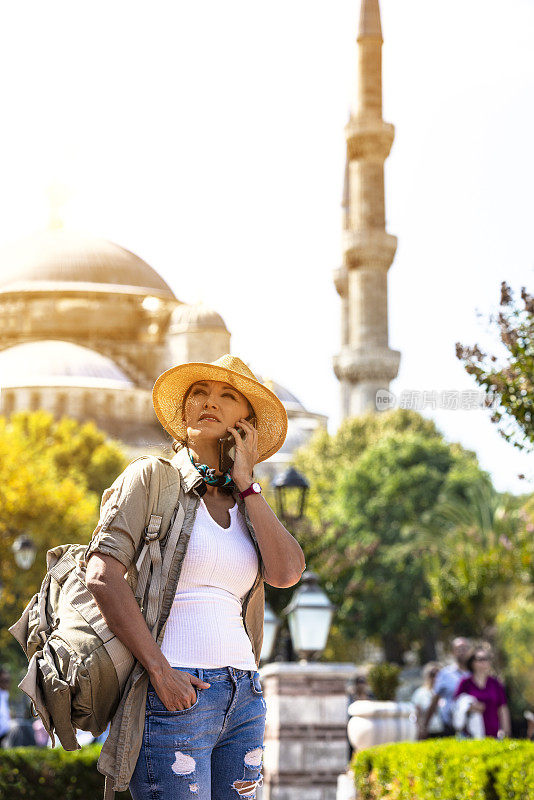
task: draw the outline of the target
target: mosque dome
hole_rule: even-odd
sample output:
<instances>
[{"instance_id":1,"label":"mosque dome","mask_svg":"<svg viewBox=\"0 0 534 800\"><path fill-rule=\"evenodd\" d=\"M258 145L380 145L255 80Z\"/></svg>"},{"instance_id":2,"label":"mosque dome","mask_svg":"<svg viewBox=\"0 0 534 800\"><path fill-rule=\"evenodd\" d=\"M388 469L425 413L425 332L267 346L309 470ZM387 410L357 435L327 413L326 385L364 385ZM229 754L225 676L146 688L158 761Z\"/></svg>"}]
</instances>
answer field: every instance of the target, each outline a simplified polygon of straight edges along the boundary
<instances>
[{"instance_id":1,"label":"mosque dome","mask_svg":"<svg viewBox=\"0 0 534 800\"><path fill-rule=\"evenodd\" d=\"M293 418L288 418L288 431L284 442L278 453L285 455L288 454L292 455L296 450L304 445L309 438L309 432L302 428Z\"/></svg>"},{"instance_id":2,"label":"mosque dome","mask_svg":"<svg viewBox=\"0 0 534 800\"><path fill-rule=\"evenodd\" d=\"M284 405L287 411L304 412L306 411L305 407L297 397L285 387L271 379L261 377L258 373L255 373L261 383L262 383L275 394Z\"/></svg>"},{"instance_id":3,"label":"mosque dome","mask_svg":"<svg viewBox=\"0 0 534 800\"><path fill-rule=\"evenodd\" d=\"M183 331L193 331L208 328L219 328L226 331L227 329L224 321L220 314L203 302L199 302L194 304L182 304L175 309L172 315L170 333L179 333Z\"/></svg>"},{"instance_id":4,"label":"mosque dome","mask_svg":"<svg viewBox=\"0 0 534 800\"><path fill-rule=\"evenodd\" d=\"M136 293L152 294L162 298L176 300L172 290L153 268L132 252L110 241L81 233L59 229L41 232L0 249L0 292L15 291L69 289L84 291L98 287L109 292L111 285L124 292L126 287Z\"/></svg>"},{"instance_id":5,"label":"mosque dome","mask_svg":"<svg viewBox=\"0 0 534 800\"><path fill-rule=\"evenodd\" d=\"M0 352L0 387L36 386L80 386L100 388L127 389L134 388L134 384L118 366L109 358L89 348L72 343L56 340L44 340L14 345Z\"/></svg>"}]
</instances>

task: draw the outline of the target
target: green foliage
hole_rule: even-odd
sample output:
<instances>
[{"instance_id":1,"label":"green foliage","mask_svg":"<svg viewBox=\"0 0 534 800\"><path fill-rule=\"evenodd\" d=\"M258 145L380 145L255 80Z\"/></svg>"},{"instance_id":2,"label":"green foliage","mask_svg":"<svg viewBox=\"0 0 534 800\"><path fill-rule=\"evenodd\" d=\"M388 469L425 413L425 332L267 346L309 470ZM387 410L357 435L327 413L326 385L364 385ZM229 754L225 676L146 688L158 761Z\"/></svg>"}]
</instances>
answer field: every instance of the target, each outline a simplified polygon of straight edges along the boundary
<instances>
[{"instance_id":1,"label":"green foliage","mask_svg":"<svg viewBox=\"0 0 534 800\"><path fill-rule=\"evenodd\" d=\"M38 589L45 571L47 550L61 543L87 543L97 522L101 490L110 484L127 463L116 444L106 442L104 434L96 429L92 423L81 425L66 417L56 423L47 411L14 413L10 418L0 417L0 560L2 591L0 598L0 644L4 661L12 662L11 653L16 662L24 656L7 629L20 615L27 602ZM16 565L11 547L21 534L30 535L38 549L33 566L24 572Z\"/></svg>"},{"instance_id":2,"label":"green foliage","mask_svg":"<svg viewBox=\"0 0 534 800\"><path fill-rule=\"evenodd\" d=\"M401 409L380 414L368 414L344 420L334 436L330 436L327 431L319 430L309 443L295 454L294 463L297 469L303 473L311 483L311 489L308 498L306 515L311 521L320 525L329 518L329 508L335 489L334 475L342 472L345 467L351 467L365 450L378 442L385 433L402 433L406 431L428 437L439 437L435 424L418 413Z\"/></svg>"},{"instance_id":3,"label":"green foliage","mask_svg":"<svg viewBox=\"0 0 534 800\"><path fill-rule=\"evenodd\" d=\"M497 640L500 648L506 658L506 678L518 695L534 708L534 610L534 596L525 593L512 598L499 612L496 619L497 633Z\"/></svg>"},{"instance_id":4,"label":"green foliage","mask_svg":"<svg viewBox=\"0 0 534 800\"><path fill-rule=\"evenodd\" d=\"M96 764L101 749L101 745L90 745L69 753L61 748L20 747L0 751L0 796L14 800L99 800L103 797L104 777L97 771ZM117 800L130 800L130 792L116 793Z\"/></svg>"},{"instance_id":5,"label":"green foliage","mask_svg":"<svg viewBox=\"0 0 534 800\"><path fill-rule=\"evenodd\" d=\"M505 761L496 754L491 764L494 776L494 790L497 800L531 800L534 795L534 760L531 748L525 748L525 750L518 749L507 752Z\"/></svg>"},{"instance_id":6,"label":"green foliage","mask_svg":"<svg viewBox=\"0 0 534 800\"><path fill-rule=\"evenodd\" d=\"M346 662L359 664L366 660L366 651L365 647L368 642L364 637L357 635L347 638L337 624L334 615L334 620L330 629L326 646L322 656L321 660L333 662Z\"/></svg>"},{"instance_id":7,"label":"green foliage","mask_svg":"<svg viewBox=\"0 0 534 800\"><path fill-rule=\"evenodd\" d=\"M9 419L9 429L14 435L19 437L35 456L47 455L55 466L59 475L84 482L88 489L100 496L126 466L128 462L122 448L118 442L112 440L91 421L81 424L72 418L64 417L57 421L48 411L40 410L35 412L25 411L15 412Z\"/></svg>"},{"instance_id":8,"label":"green foliage","mask_svg":"<svg viewBox=\"0 0 534 800\"><path fill-rule=\"evenodd\" d=\"M461 630L467 635L491 638L496 612L520 586L530 586L534 555L534 536L525 523L524 517L514 497L500 495L484 482L469 487L465 499L444 497L419 527L419 540L422 547L425 573L432 591L432 599L428 609L440 617L443 627L450 632Z\"/></svg>"},{"instance_id":9,"label":"green foliage","mask_svg":"<svg viewBox=\"0 0 534 800\"><path fill-rule=\"evenodd\" d=\"M531 450L534 443L534 299L523 286L521 290L522 308L515 303L510 287L503 281L501 285L500 312L495 320L498 336L503 346L500 364L497 356L482 352L478 345L470 346L456 345L456 355L463 362L466 372L474 376L476 383L485 389L488 395L488 401L496 399L496 407L491 419L498 425L498 429L503 438L518 448Z\"/></svg>"},{"instance_id":10,"label":"green foliage","mask_svg":"<svg viewBox=\"0 0 534 800\"><path fill-rule=\"evenodd\" d=\"M391 701L395 699L396 693L400 680L400 668L397 664L383 663L377 663L372 666L369 671L367 677L369 685L376 699L380 701Z\"/></svg>"},{"instance_id":11,"label":"green foliage","mask_svg":"<svg viewBox=\"0 0 534 800\"><path fill-rule=\"evenodd\" d=\"M530 800L534 795L534 743L523 740L461 740L444 738L417 742L387 744L363 750L354 754L351 764L355 777L356 787L362 800Z\"/></svg>"},{"instance_id":12,"label":"green foliage","mask_svg":"<svg viewBox=\"0 0 534 800\"><path fill-rule=\"evenodd\" d=\"M414 412L401 409L377 415L370 414L344 421L334 437L323 431L295 455L294 464L310 481L307 525L301 528L300 536L310 568L317 572L326 591L337 606L336 624L348 641L358 636L380 637L385 648L387 660L401 661L403 650L433 635L438 617L432 612L430 587L425 575L423 559L424 547L419 540L419 526L444 495L461 500L466 497L470 486L477 482L489 482L488 476L480 470L474 454L445 442L433 423Z\"/></svg>"}]
</instances>

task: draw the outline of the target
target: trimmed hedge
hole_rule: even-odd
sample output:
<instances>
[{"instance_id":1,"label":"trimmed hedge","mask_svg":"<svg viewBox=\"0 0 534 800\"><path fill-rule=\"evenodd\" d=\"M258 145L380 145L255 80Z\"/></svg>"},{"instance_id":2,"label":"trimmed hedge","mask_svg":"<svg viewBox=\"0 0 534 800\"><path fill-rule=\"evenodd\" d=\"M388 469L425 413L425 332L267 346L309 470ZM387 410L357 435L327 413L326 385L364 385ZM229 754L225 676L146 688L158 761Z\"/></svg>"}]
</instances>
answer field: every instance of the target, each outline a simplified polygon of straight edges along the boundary
<instances>
[{"instance_id":1,"label":"trimmed hedge","mask_svg":"<svg viewBox=\"0 0 534 800\"><path fill-rule=\"evenodd\" d=\"M362 800L534 800L534 741L509 739L501 741L488 738L481 740L460 740L453 737L421 741L379 745L353 754L351 765L354 772L356 787Z\"/></svg>"},{"instance_id":2,"label":"trimmed hedge","mask_svg":"<svg viewBox=\"0 0 534 800\"><path fill-rule=\"evenodd\" d=\"M55 748L23 747L8 749L0 749L0 798L12 800L98 800L103 800L104 778L97 770L96 765L102 745L87 745L76 751L68 752L59 747ZM116 800L131 800L130 791L115 794Z\"/></svg>"},{"instance_id":3,"label":"trimmed hedge","mask_svg":"<svg viewBox=\"0 0 534 800\"><path fill-rule=\"evenodd\" d=\"M382 745L354 753L351 763L361 800L534 800L534 742L523 740L459 740L450 738ZM101 745L89 745L71 753L59 748L23 747L0 751L0 797L18 800L102 800L104 780L96 768ZM116 800L132 800L129 792L116 794Z\"/></svg>"}]
</instances>

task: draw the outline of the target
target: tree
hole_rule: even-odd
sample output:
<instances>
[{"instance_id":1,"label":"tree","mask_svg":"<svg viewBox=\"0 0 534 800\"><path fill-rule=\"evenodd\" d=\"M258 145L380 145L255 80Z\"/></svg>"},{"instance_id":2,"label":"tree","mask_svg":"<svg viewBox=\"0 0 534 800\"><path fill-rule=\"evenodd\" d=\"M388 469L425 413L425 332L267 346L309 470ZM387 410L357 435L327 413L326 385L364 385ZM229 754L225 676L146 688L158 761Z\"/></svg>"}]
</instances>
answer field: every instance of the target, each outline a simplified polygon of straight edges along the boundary
<instances>
[{"instance_id":1,"label":"tree","mask_svg":"<svg viewBox=\"0 0 534 800\"><path fill-rule=\"evenodd\" d=\"M432 597L428 607L439 616L445 629L450 633L461 630L464 634L494 640L496 614L514 594L531 585L534 559L533 550L534 539L531 527L514 497L500 494L483 482L469 487L467 497L462 500L445 496L420 527L419 539L424 552L425 572L431 591Z\"/></svg>"},{"instance_id":2,"label":"tree","mask_svg":"<svg viewBox=\"0 0 534 800\"><path fill-rule=\"evenodd\" d=\"M88 542L97 523L101 490L110 484L125 464L125 458L116 444L107 443L104 435L92 424L80 425L73 420L65 418L56 423L48 412L18 412L9 419L0 416L0 562L2 589L0 597L0 644L4 657L15 650L19 655L19 649L7 629L18 617L31 597L38 589L44 573L46 551L57 544L69 542ZM26 571L21 570L13 560L12 543L22 534L29 535L38 549L33 567Z\"/></svg>"},{"instance_id":3,"label":"tree","mask_svg":"<svg viewBox=\"0 0 534 800\"><path fill-rule=\"evenodd\" d=\"M418 641L422 646L425 658L431 656L440 621L429 606L430 588L426 579L417 526L438 502L443 491L453 497L464 498L471 483L490 480L479 468L474 454L455 444L446 444L433 422L412 411L401 409L345 420L334 437L322 432L305 448L296 454L295 464L310 480L309 527L302 534L308 565L319 574L325 589L338 608L335 624L346 640L360 636L380 638L388 661L402 662L402 653Z\"/></svg>"},{"instance_id":4,"label":"tree","mask_svg":"<svg viewBox=\"0 0 534 800\"><path fill-rule=\"evenodd\" d=\"M477 384L486 390L488 404L496 398L497 406L491 417L503 438L518 448L531 450L534 443L534 299L523 286L521 290L522 308L515 304L510 287L503 281L501 285L500 305L502 309L495 320L490 316L492 322L496 321L500 340L503 346L502 360L499 365L497 356L483 353L477 344L473 346L456 345L456 355L464 364L466 371L474 377Z\"/></svg>"},{"instance_id":5,"label":"tree","mask_svg":"<svg viewBox=\"0 0 534 800\"><path fill-rule=\"evenodd\" d=\"M524 708L523 702L534 708L534 650L533 646L534 636L534 596L532 592L522 591L509 600L508 604L501 609L496 617L497 633L497 642L506 659L506 666L505 671L508 683L511 689L516 713L521 714Z\"/></svg>"},{"instance_id":6,"label":"tree","mask_svg":"<svg viewBox=\"0 0 534 800\"><path fill-rule=\"evenodd\" d=\"M36 456L48 454L60 475L84 482L88 489L99 495L108 487L127 464L126 456L120 444L112 440L91 421L81 424L70 417L63 417L57 422L48 411L41 410L33 412L22 411L12 414L8 422L4 421L3 426L18 434ZM0 422L0 435L2 435L2 426Z\"/></svg>"}]
</instances>

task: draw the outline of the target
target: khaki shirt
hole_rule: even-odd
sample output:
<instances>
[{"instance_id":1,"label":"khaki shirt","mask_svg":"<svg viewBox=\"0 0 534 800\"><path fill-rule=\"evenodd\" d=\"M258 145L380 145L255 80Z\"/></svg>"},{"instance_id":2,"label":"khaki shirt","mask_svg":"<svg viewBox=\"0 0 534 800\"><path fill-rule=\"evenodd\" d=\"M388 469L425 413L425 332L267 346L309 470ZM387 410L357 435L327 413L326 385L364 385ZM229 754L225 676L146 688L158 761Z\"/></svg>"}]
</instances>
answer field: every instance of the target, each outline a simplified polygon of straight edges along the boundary
<instances>
[{"instance_id":1,"label":"khaki shirt","mask_svg":"<svg viewBox=\"0 0 534 800\"><path fill-rule=\"evenodd\" d=\"M157 630L157 642L161 645L167 620L172 606L184 558L200 500L201 475L192 463L185 448L181 448L170 461L152 456L145 456L131 462L110 487L103 493L99 521L86 552L86 558L94 552L113 556L126 567L128 583L135 589L137 575L134 562L143 545L143 534L151 514L162 514L162 538L168 533L179 498L184 508L185 515L166 583L160 590L160 613ZM99 771L110 779L115 791L123 791L127 789L139 755L144 728L148 674L142 664L136 661L111 724L109 735L104 744L97 765ZM242 608L244 627L250 639L255 660L258 667L263 637L264 599L264 567L259 548L245 503L236 490L233 495L245 520L258 556L258 572L252 588L244 598Z\"/></svg>"}]
</instances>

